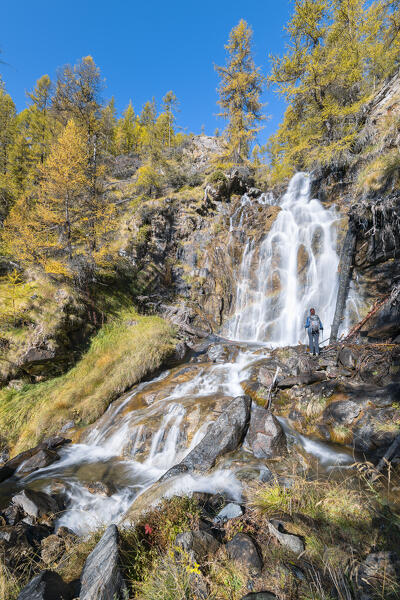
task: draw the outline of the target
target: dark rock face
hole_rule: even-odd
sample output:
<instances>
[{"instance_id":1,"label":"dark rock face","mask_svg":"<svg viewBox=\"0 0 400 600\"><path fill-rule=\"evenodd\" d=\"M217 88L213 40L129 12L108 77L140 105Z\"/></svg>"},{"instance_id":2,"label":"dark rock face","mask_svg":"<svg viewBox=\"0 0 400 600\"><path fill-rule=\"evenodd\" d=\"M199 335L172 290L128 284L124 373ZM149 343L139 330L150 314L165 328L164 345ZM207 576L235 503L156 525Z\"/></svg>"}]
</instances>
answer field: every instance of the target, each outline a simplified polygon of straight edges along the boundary
<instances>
[{"instance_id":1,"label":"dark rock face","mask_svg":"<svg viewBox=\"0 0 400 600\"><path fill-rule=\"evenodd\" d=\"M270 411L253 403L252 405L250 422L248 432L245 440L256 458L264 458L266 459L285 454L287 450L286 443L286 436L279 422Z\"/></svg>"},{"instance_id":2,"label":"dark rock face","mask_svg":"<svg viewBox=\"0 0 400 600\"><path fill-rule=\"evenodd\" d=\"M211 425L202 441L184 458L182 462L174 466L162 477L160 481L167 479L178 474L193 471L206 471L214 465L218 457L228 452L235 450L241 442L246 434L250 418L250 409L251 401L248 396L240 396L233 400L215 422Z\"/></svg>"},{"instance_id":3,"label":"dark rock face","mask_svg":"<svg viewBox=\"0 0 400 600\"><path fill-rule=\"evenodd\" d=\"M81 585L80 600L124 600L128 597L127 590L120 571L119 564L118 539L118 531L116 525L110 525L94 549L89 555L85 563L81 577Z\"/></svg>"},{"instance_id":4,"label":"dark rock face","mask_svg":"<svg viewBox=\"0 0 400 600\"><path fill-rule=\"evenodd\" d=\"M367 336L370 338L378 339L390 337L397 337L400 333L400 286L399 286L393 290L391 297L373 317L368 324Z\"/></svg>"},{"instance_id":5,"label":"dark rock face","mask_svg":"<svg viewBox=\"0 0 400 600\"><path fill-rule=\"evenodd\" d=\"M73 596L72 591L69 587L56 572L47 570L42 572L31 580L23 589L18 596L18 600L72 600Z\"/></svg>"},{"instance_id":6,"label":"dark rock face","mask_svg":"<svg viewBox=\"0 0 400 600\"><path fill-rule=\"evenodd\" d=\"M233 539L226 544L226 548L229 558L239 563L245 567L250 571L256 573L260 573L263 567L263 563L255 543L249 535L242 533L238 533L233 538Z\"/></svg>"},{"instance_id":7,"label":"dark rock face","mask_svg":"<svg viewBox=\"0 0 400 600\"><path fill-rule=\"evenodd\" d=\"M59 509L58 505L55 499L44 492L34 491L29 489L25 489L20 493L12 497L13 504L19 507L28 515L36 519L45 515L56 514Z\"/></svg>"}]
</instances>

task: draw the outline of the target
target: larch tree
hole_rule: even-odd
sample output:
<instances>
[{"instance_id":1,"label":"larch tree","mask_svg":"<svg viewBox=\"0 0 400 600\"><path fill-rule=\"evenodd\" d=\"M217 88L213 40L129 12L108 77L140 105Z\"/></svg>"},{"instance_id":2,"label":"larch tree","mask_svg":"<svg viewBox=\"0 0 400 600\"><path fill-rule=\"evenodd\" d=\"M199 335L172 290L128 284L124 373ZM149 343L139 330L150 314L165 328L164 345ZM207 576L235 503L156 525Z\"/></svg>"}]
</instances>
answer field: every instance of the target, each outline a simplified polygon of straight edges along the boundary
<instances>
[{"instance_id":1,"label":"larch tree","mask_svg":"<svg viewBox=\"0 0 400 600\"><path fill-rule=\"evenodd\" d=\"M241 163L247 160L251 149L251 144L261 128L260 123L263 118L261 96L264 83L264 78L260 71L260 68L255 66L251 48L252 30L243 19L231 32L225 48L227 52L227 66L215 66L220 78L220 84L218 89L219 97L218 103L222 109L218 115L228 120L226 131L228 146L226 158L236 164Z\"/></svg>"},{"instance_id":2,"label":"larch tree","mask_svg":"<svg viewBox=\"0 0 400 600\"><path fill-rule=\"evenodd\" d=\"M116 132L116 142L118 150L121 154L127 154L138 151L141 143L142 132L142 128L135 114L131 100L125 110L124 109L123 115L118 121Z\"/></svg>"},{"instance_id":3,"label":"larch tree","mask_svg":"<svg viewBox=\"0 0 400 600\"><path fill-rule=\"evenodd\" d=\"M87 175L87 149L85 137L75 122L71 119L53 146L47 159L40 168L42 177L35 198L22 198L13 208L5 223L3 238L9 250L18 260L39 263L50 273L71 275L72 263L76 251L82 243L79 223L82 199L88 190L89 182Z\"/></svg>"},{"instance_id":4,"label":"larch tree","mask_svg":"<svg viewBox=\"0 0 400 600\"><path fill-rule=\"evenodd\" d=\"M288 105L284 118L276 134L270 138L269 147L272 169L275 179L289 176L297 169L310 169L317 163L326 163L334 158L346 162L351 160L354 145L364 119L364 107L370 100L377 84L392 74L399 57L399 31L395 25L388 44L388 33L393 15L389 6L393 2L367 2L363 0L296 0L293 16L287 27L289 39L286 52L282 57L272 57L272 66L269 81L284 97Z\"/></svg>"}]
</instances>

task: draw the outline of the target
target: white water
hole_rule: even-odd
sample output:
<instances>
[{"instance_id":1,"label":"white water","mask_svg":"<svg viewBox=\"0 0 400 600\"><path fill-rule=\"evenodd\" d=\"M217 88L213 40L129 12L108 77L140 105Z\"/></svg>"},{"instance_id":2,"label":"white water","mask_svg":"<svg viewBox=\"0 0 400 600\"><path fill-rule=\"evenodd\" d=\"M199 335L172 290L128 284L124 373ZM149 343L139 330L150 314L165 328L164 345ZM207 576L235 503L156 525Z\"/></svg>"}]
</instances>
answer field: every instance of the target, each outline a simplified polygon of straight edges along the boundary
<instances>
[{"instance_id":1,"label":"white water","mask_svg":"<svg viewBox=\"0 0 400 600\"><path fill-rule=\"evenodd\" d=\"M249 239L246 244L239 272L236 299L236 310L233 317L224 329L224 333L229 339L265 342L272 346L297 345L299 340L305 341L304 322L310 308L314 306L324 325L324 337L328 338L334 314L338 282L338 266L339 260L336 241L336 227L339 217L334 207L327 209L317 200L310 197L310 177L304 173L298 173L292 179L286 193L278 204L281 209L269 232L258 248L253 240ZM270 204L274 201L269 195L264 202Z\"/></svg>"},{"instance_id":2,"label":"white water","mask_svg":"<svg viewBox=\"0 0 400 600\"><path fill-rule=\"evenodd\" d=\"M50 491L53 480L64 482L69 506L58 522L82 534L100 525L119 521L135 499L200 442L218 411L218 399L227 401L243 393L241 382L247 378L249 367L263 357L255 347L238 353L233 362L211 365L207 362L190 366L194 373L184 381L174 382L178 370L167 372L149 382L140 384L128 395L115 402L80 442L60 450L61 460L33 474L21 482ZM239 272L235 315L224 331L227 337L275 346L296 345L303 332L304 317L310 306L315 307L325 325L325 336L328 336L336 300L338 255L336 249L336 224L338 216L334 208L326 209L309 195L310 182L307 175L300 173L293 178L287 192L279 203L281 210L269 233L258 248L252 239L247 239ZM240 500L241 485L232 470L225 468L203 475L188 474L172 480L167 495L197 491L225 492L233 499ZM322 465L348 464L349 454L337 452L328 445L297 435L295 440L306 452L315 456ZM243 195L239 209L230 217L230 231L243 229L247 210L254 201L262 206L275 203L272 194L264 194L255 200ZM91 481L102 481L114 484L116 491L109 497L90 493L84 484ZM154 398L145 403L139 399L144 392ZM303 254L302 269L298 267L299 253ZM188 433L193 419L195 430Z\"/></svg>"}]
</instances>

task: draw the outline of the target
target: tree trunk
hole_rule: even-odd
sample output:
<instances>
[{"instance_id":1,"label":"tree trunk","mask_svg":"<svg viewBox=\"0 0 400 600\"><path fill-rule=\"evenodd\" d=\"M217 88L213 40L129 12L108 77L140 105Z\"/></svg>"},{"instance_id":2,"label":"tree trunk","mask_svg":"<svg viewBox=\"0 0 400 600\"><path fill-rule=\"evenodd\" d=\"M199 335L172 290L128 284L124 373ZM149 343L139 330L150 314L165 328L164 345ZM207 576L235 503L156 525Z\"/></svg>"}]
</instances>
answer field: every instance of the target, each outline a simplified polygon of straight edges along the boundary
<instances>
[{"instance_id":1,"label":"tree trunk","mask_svg":"<svg viewBox=\"0 0 400 600\"><path fill-rule=\"evenodd\" d=\"M331 343L337 340L338 333L343 317L347 299L350 282L352 277L353 265L353 261L355 250L357 237L355 225L350 221L342 249L339 264L339 284L336 304L335 313L332 325L330 340Z\"/></svg>"}]
</instances>

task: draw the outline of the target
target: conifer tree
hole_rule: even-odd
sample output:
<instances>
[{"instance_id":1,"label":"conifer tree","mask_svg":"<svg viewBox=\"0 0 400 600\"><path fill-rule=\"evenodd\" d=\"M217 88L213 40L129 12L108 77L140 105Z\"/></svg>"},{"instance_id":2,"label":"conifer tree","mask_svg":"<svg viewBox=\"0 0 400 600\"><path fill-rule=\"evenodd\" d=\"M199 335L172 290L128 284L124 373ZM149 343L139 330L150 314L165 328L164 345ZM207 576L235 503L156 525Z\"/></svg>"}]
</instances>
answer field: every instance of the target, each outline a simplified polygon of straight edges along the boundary
<instances>
[{"instance_id":1,"label":"conifer tree","mask_svg":"<svg viewBox=\"0 0 400 600\"><path fill-rule=\"evenodd\" d=\"M167 129L165 138L166 138L169 148L171 148L171 144L174 137L174 133L175 113L178 109L179 103L177 98L172 90L167 92L163 99L163 106L164 112L166 116L166 121Z\"/></svg>"},{"instance_id":2,"label":"conifer tree","mask_svg":"<svg viewBox=\"0 0 400 600\"><path fill-rule=\"evenodd\" d=\"M367 2L363 0L297 0L292 18L287 27L290 41L284 57L272 57L272 69L269 79L285 98L288 104L284 119L275 135L270 139L269 146L272 167L276 179L288 176L296 169L312 168L314 163L328 162L334 158L347 162L351 159L352 148L363 122L364 114L363 108L370 99L378 83L394 72L399 57L400 29L392 33L389 48L387 39L391 14L390 2Z\"/></svg>"},{"instance_id":3,"label":"conifer tree","mask_svg":"<svg viewBox=\"0 0 400 600\"><path fill-rule=\"evenodd\" d=\"M41 263L48 272L67 275L71 274L71 262L74 256L76 246L82 243L79 221L82 199L88 189L89 181L86 174L87 164L87 148L85 139L75 122L71 119L52 148L48 158L40 168L42 176L36 199L22 198L12 210L5 224L4 238L9 249L17 259Z\"/></svg>"},{"instance_id":4,"label":"conifer tree","mask_svg":"<svg viewBox=\"0 0 400 600\"><path fill-rule=\"evenodd\" d=\"M261 127L259 123L263 119L261 97L264 80L259 68L255 66L251 48L252 31L245 21L241 20L237 26L231 31L228 42L225 48L227 52L227 66L215 66L220 77L219 94L219 104L221 108L220 116L228 120L226 135L228 142L227 158L237 164L248 159L251 145Z\"/></svg>"},{"instance_id":5,"label":"conifer tree","mask_svg":"<svg viewBox=\"0 0 400 600\"><path fill-rule=\"evenodd\" d=\"M100 127L102 138L102 147L107 153L111 154L115 154L117 150L116 147L116 130L117 124L115 102L114 97L112 97L108 104L103 108L101 112Z\"/></svg>"},{"instance_id":6,"label":"conifer tree","mask_svg":"<svg viewBox=\"0 0 400 600\"><path fill-rule=\"evenodd\" d=\"M138 151L141 142L142 132L142 127L137 120L131 100L125 110L121 119L119 119L116 131L116 142L119 153L126 154Z\"/></svg>"}]
</instances>

